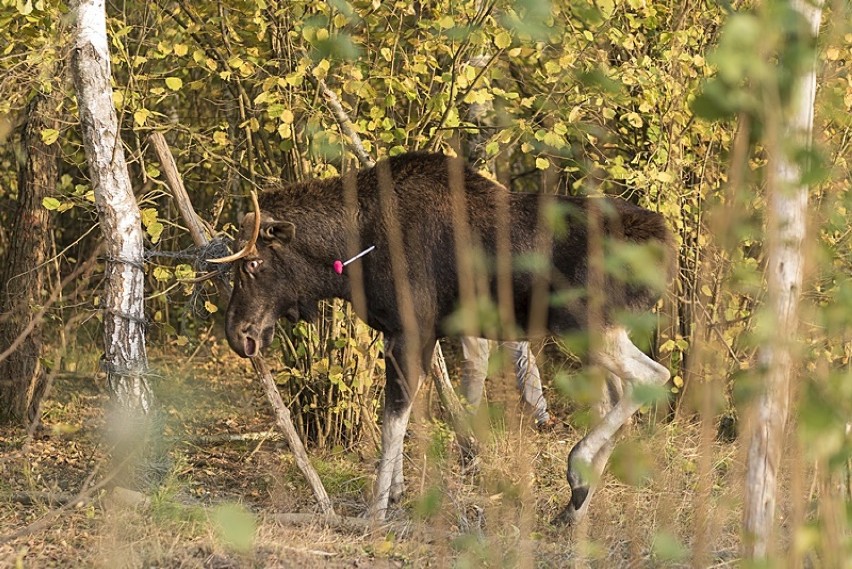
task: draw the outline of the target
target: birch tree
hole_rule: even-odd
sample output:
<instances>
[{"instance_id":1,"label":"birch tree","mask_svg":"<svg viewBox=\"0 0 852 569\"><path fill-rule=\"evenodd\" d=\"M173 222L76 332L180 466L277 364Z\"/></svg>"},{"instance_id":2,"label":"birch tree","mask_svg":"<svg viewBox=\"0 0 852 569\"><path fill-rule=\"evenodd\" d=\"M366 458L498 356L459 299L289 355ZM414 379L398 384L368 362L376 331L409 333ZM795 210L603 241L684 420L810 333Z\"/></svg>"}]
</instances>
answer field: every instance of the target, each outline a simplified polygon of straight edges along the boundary
<instances>
[{"instance_id":1,"label":"birch tree","mask_svg":"<svg viewBox=\"0 0 852 569\"><path fill-rule=\"evenodd\" d=\"M81 0L76 7L76 22L72 67L82 130L82 137L101 227L106 246L106 288L102 302L104 317L104 353L103 364L106 369L110 393L118 407L146 415L153 411L153 398L146 377L148 367L145 343L143 242L140 212L131 188L110 84L111 74L106 28L104 0Z\"/></svg>"},{"instance_id":2,"label":"birch tree","mask_svg":"<svg viewBox=\"0 0 852 569\"><path fill-rule=\"evenodd\" d=\"M805 74L797 79L793 97L786 109L776 116L771 116L772 110L767 111L767 149L771 151L768 191L767 234L767 279L769 308L773 319L772 333L759 352L759 362L766 371L764 387L756 402L748 453L745 503L744 507L745 555L756 558L766 558L771 543L775 513L777 480L789 407L791 372L794 366L793 348L797 337L799 300L803 281L804 247L808 202L808 186L802 182L802 168L791 154L809 146L811 142L816 84L816 71L813 61ZM802 41L815 41L818 34L822 3L818 0L793 0L792 7L808 21L810 36ZM785 146L781 141L793 142Z\"/></svg>"}]
</instances>

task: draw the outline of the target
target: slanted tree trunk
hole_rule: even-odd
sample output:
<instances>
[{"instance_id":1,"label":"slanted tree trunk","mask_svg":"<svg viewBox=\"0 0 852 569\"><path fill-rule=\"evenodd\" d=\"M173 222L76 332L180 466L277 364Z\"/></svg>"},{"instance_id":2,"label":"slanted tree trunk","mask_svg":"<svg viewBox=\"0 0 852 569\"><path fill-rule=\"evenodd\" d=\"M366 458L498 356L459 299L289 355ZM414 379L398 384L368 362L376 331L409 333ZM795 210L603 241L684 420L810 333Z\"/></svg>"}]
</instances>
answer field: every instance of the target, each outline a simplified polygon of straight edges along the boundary
<instances>
[{"instance_id":1,"label":"slanted tree trunk","mask_svg":"<svg viewBox=\"0 0 852 569\"><path fill-rule=\"evenodd\" d=\"M753 558L765 558L769 552L774 526L777 481L790 398L790 378L793 367L793 347L797 337L799 300L803 280L804 252L808 198L808 188L801 180L801 170L790 152L809 146L811 141L816 83L816 73L813 65L806 75L799 79L796 91L788 111L779 117L778 128L766 127L770 137L775 129L775 141L767 140L767 147L776 149L770 159L769 201L767 228L767 268L768 302L773 318L772 335L758 353L761 367L766 370L764 388L756 403L748 454L744 517L744 555ZM808 20L813 37L817 37L821 16L821 2L817 0L793 0L793 6ZM789 150L780 140L795 141Z\"/></svg>"},{"instance_id":2,"label":"slanted tree trunk","mask_svg":"<svg viewBox=\"0 0 852 569\"><path fill-rule=\"evenodd\" d=\"M72 67L82 129L82 137L101 227L106 247L106 287L102 304L104 315L104 364L109 390L115 403L120 408L146 415L153 411L153 398L146 377L148 367L145 343L143 239L139 209L132 192L112 96L110 63L106 30L104 0L80 0L77 11Z\"/></svg>"},{"instance_id":3,"label":"slanted tree trunk","mask_svg":"<svg viewBox=\"0 0 852 569\"><path fill-rule=\"evenodd\" d=\"M30 424L36 419L45 387L46 379L40 364L41 348L41 336L39 326L19 340L35 313L33 306L39 304L43 285L43 263L47 255L50 230L50 219L47 211L42 205L43 198L53 193L58 175L58 144L46 144L40 135L45 129L56 128L57 117L52 115L49 96L38 92L28 106L22 141L26 156L18 171L18 201L11 228L9 246L0 268L0 314L4 315L0 323L0 354L9 349L16 340L21 344L0 362L0 422Z\"/></svg>"}]
</instances>

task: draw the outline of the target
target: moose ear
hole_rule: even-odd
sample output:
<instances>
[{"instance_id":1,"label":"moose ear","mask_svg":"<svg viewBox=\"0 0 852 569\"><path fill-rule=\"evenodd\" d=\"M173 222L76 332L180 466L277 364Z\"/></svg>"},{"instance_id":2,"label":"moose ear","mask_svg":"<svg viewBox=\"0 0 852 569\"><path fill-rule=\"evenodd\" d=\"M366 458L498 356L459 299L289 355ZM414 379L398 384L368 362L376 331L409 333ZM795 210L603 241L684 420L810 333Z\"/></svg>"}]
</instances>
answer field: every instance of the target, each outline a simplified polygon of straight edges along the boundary
<instances>
[{"instance_id":1,"label":"moose ear","mask_svg":"<svg viewBox=\"0 0 852 569\"><path fill-rule=\"evenodd\" d=\"M296 227L292 222L286 221L269 220L262 223L261 231L261 235L264 239L272 241L274 240L283 244L292 241L295 236Z\"/></svg>"}]
</instances>

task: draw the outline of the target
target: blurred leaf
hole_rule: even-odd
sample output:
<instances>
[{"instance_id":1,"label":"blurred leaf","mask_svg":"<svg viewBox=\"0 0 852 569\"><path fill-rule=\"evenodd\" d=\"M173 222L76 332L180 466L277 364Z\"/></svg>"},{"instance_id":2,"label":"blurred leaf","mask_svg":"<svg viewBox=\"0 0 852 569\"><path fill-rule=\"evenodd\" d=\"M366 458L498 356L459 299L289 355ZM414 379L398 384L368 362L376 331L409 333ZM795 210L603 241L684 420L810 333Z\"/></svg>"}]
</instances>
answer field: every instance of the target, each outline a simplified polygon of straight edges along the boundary
<instances>
[{"instance_id":1,"label":"blurred leaf","mask_svg":"<svg viewBox=\"0 0 852 569\"><path fill-rule=\"evenodd\" d=\"M656 559L669 562L681 561L687 558L689 551L676 536L664 530L657 532L654 536L652 547L652 551Z\"/></svg>"},{"instance_id":2,"label":"blurred leaf","mask_svg":"<svg viewBox=\"0 0 852 569\"><path fill-rule=\"evenodd\" d=\"M240 505L231 503L218 506L213 510L212 519L217 536L221 543L234 550L245 553L251 551L254 544L256 525L255 516Z\"/></svg>"}]
</instances>

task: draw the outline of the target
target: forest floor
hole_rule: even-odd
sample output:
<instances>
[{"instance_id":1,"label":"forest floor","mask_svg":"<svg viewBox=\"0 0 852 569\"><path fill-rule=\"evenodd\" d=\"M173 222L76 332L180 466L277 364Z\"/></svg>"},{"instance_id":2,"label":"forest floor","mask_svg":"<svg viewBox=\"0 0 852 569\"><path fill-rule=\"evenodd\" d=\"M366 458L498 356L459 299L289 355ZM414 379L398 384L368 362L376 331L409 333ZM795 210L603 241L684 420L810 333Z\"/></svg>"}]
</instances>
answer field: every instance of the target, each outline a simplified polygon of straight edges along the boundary
<instances>
[{"instance_id":1,"label":"forest floor","mask_svg":"<svg viewBox=\"0 0 852 569\"><path fill-rule=\"evenodd\" d=\"M741 458L738 444L712 441L701 446L698 426L685 420L650 426L644 420L629 428L599 491L593 496L588 521L575 528L550 524L571 495L564 477L565 457L582 433L569 426L572 409L548 388L553 413L565 421L553 431L538 434L521 412L507 412L483 444L476 471L464 472L453 444L435 445L452 437L420 404L406 443L407 500L392 511L388 526L326 524L317 516L311 493L275 429L268 405L246 365L222 348L191 360L174 356L152 358L157 396L166 413L165 437L170 462L164 480L143 502L133 503L107 487L64 506L58 506L104 477L110 468L105 440L107 395L95 374L60 374L45 405L43 426L31 438L22 430L5 430L0 438L0 567L194 567L215 569L250 567L558 567L585 564L597 567L730 566L737 563ZM365 443L328 453L308 449L339 515L357 516L367 503L377 452L374 442ZM492 400L510 402L505 409L517 408L513 384L490 386Z\"/></svg>"}]
</instances>

